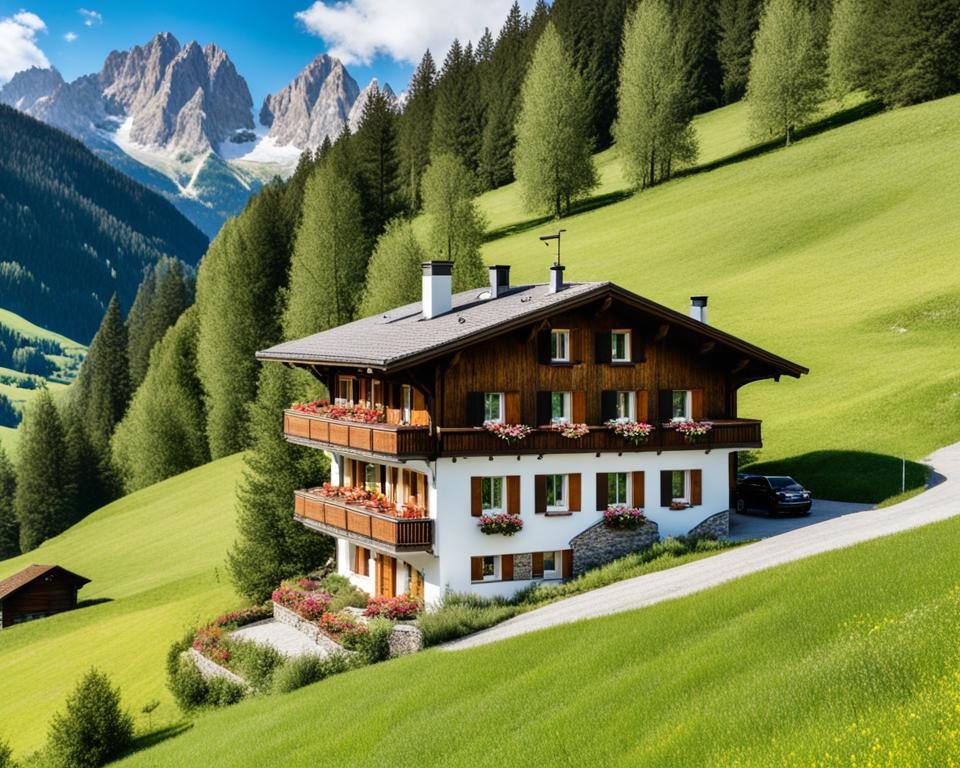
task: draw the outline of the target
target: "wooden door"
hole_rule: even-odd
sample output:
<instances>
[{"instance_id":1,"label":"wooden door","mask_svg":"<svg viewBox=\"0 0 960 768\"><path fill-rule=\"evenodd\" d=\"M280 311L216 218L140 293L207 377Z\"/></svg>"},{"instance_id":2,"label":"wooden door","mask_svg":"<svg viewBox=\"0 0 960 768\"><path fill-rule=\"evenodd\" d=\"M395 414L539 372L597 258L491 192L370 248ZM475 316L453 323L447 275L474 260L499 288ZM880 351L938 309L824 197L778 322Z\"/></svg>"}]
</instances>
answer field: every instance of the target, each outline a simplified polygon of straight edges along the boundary
<instances>
[{"instance_id":1,"label":"wooden door","mask_svg":"<svg viewBox=\"0 0 960 768\"><path fill-rule=\"evenodd\" d=\"M380 554L377 559L376 578L376 597L394 597L396 593L396 559L390 556Z\"/></svg>"}]
</instances>

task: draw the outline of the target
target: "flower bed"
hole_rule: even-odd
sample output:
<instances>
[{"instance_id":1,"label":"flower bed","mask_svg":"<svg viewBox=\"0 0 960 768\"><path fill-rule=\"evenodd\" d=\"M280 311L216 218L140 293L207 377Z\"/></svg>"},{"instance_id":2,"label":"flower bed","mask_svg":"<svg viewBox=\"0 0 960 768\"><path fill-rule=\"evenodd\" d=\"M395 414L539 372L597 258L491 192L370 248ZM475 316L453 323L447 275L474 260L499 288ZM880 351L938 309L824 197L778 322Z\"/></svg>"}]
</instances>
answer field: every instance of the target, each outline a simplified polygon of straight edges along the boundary
<instances>
[{"instance_id":1,"label":"flower bed","mask_svg":"<svg viewBox=\"0 0 960 768\"><path fill-rule=\"evenodd\" d=\"M272 595L273 602L277 603L309 621L319 620L327 611L332 600L332 595L318 588L315 582L308 580L299 580L303 582L307 582L311 589L307 589L301 586L299 582L284 581Z\"/></svg>"},{"instance_id":2,"label":"flower bed","mask_svg":"<svg viewBox=\"0 0 960 768\"><path fill-rule=\"evenodd\" d=\"M529 435L534 430L530 427L522 424L506 424L497 422L487 421L482 425L486 430L495 435L509 444L518 443Z\"/></svg>"},{"instance_id":3,"label":"flower bed","mask_svg":"<svg viewBox=\"0 0 960 768\"><path fill-rule=\"evenodd\" d=\"M644 443L650 436L654 429L653 425L645 422L639 422L632 420L612 420L607 422L607 427L615 434L634 445L639 445Z\"/></svg>"},{"instance_id":4,"label":"flower bed","mask_svg":"<svg viewBox=\"0 0 960 768\"><path fill-rule=\"evenodd\" d=\"M558 422L550 425L550 429L560 434L564 437L570 439L580 439L589 433L589 425L582 423Z\"/></svg>"},{"instance_id":5,"label":"flower bed","mask_svg":"<svg viewBox=\"0 0 960 768\"><path fill-rule=\"evenodd\" d=\"M394 621L411 620L416 618L421 608L420 602L415 598L407 594L403 594L395 597L371 597L363 616L370 617L382 617Z\"/></svg>"},{"instance_id":6,"label":"flower bed","mask_svg":"<svg viewBox=\"0 0 960 768\"><path fill-rule=\"evenodd\" d=\"M324 613L317 622L321 631L333 640L349 648L354 648L369 631L368 627L347 614L340 614Z\"/></svg>"},{"instance_id":7,"label":"flower bed","mask_svg":"<svg viewBox=\"0 0 960 768\"><path fill-rule=\"evenodd\" d=\"M372 511L405 519L415 519L428 517L425 507L412 503L398 504L390 500L383 494L376 491L369 491L363 488L347 486L335 486L325 482L322 487L313 490L318 494L327 498L343 499L344 503L365 508Z\"/></svg>"},{"instance_id":8,"label":"flower bed","mask_svg":"<svg viewBox=\"0 0 960 768\"><path fill-rule=\"evenodd\" d=\"M523 527L523 521L519 516L508 514L496 514L492 515L484 515L478 518L478 523L481 533L488 535L503 534L501 535L511 536L519 532Z\"/></svg>"},{"instance_id":9,"label":"flower bed","mask_svg":"<svg viewBox=\"0 0 960 768\"><path fill-rule=\"evenodd\" d=\"M385 412L382 406L378 405L373 408L367 408L357 405L342 405L332 404L323 400L317 400L306 403L294 403L290 409L303 413L322 416L331 419L358 422L368 424L385 422Z\"/></svg>"},{"instance_id":10,"label":"flower bed","mask_svg":"<svg viewBox=\"0 0 960 768\"><path fill-rule=\"evenodd\" d=\"M609 528L619 530L635 530L646 521L646 517L641 509L635 508L615 507L611 507L603 512L603 520L605 525Z\"/></svg>"},{"instance_id":11,"label":"flower bed","mask_svg":"<svg viewBox=\"0 0 960 768\"><path fill-rule=\"evenodd\" d=\"M707 434L712 429L713 425L710 421L683 420L675 422L676 430L689 442L693 442Z\"/></svg>"}]
</instances>

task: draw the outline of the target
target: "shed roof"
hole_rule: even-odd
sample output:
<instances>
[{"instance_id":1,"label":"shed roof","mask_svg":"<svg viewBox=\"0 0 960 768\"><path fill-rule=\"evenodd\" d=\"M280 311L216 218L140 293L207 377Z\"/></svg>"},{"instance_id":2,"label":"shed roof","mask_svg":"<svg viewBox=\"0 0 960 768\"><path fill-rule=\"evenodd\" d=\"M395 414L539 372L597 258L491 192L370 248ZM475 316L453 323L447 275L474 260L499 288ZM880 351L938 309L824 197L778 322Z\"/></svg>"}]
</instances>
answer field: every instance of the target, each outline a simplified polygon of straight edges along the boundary
<instances>
[{"instance_id":1,"label":"shed roof","mask_svg":"<svg viewBox=\"0 0 960 768\"><path fill-rule=\"evenodd\" d=\"M89 583L89 579L69 571L57 565L32 564L0 582L0 600L8 597L20 589L52 571L59 571L75 579L80 587Z\"/></svg>"}]
</instances>

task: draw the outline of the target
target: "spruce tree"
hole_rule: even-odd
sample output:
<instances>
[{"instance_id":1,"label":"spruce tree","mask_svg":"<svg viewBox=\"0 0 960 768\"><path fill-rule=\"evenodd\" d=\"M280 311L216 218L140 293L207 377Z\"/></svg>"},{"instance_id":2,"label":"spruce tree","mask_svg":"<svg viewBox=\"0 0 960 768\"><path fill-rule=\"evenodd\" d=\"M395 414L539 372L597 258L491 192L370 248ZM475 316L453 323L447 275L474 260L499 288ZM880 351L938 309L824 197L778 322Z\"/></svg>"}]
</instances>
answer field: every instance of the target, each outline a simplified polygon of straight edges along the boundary
<instances>
[{"instance_id":1,"label":"spruce tree","mask_svg":"<svg viewBox=\"0 0 960 768\"><path fill-rule=\"evenodd\" d=\"M238 592L251 600L259 602L265 600L282 579L309 571L321 565L334 553L335 543L332 538L309 530L293 519L293 492L297 489L319 485L329 477L329 463L325 453L287 443L277 423L278 414L298 395L291 371L277 364L266 364L261 371L257 398L250 408L252 445L245 458L245 470L237 498L237 520L238 538L228 556L228 566Z\"/></svg>"},{"instance_id":2,"label":"spruce tree","mask_svg":"<svg viewBox=\"0 0 960 768\"><path fill-rule=\"evenodd\" d=\"M769 0L762 14L752 57L747 96L753 126L757 136L784 134L786 146L790 144L796 128L815 115L823 95L825 75L823 55L817 44L817 35L812 14L799 0Z\"/></svg>"},{"instance_id":3,"label":"spruce tree","mask_svg":"<svg viewBox=\"0 0 960 768\"><path fill-rule=\"evenodd\" d=\"M476 65L471 46L467 45L465 50L455 38L445 59L442 72L436 84L434 114L431 141L431 156L447 153L455 154L471 172L477 169L479 160L482 126L482 111Z\"/></svg>"},{"instance_id":4,"label":"spruce tree","mask_svg":"<svg viewBox=\"0 0 960 768\"><path fill-rule=\"evenodd\" d=\"M389 100L379 88L375 88L365 104L358 129L352 140L359 192L366 236L371 242L382 232L387 222L400 211L400 169L397 151L397 115Z\"/></svg>"},{"instance_id":5,"label":"spruce tree","mask_svg":"<svg viewBox=\"0 0 960 768\"><path fill-rule=\"evenodd\" d=\"M701 113L715 108L723 102L723 71L718 57L719 27L717 0L672 0L674 21L678 36L684 43L683 61L690 84L691 107L694 113Z\"/></svg>"},{"instance_id":6,"label":"spruce tree","mask_svg":"<svg viewBox=\"0 0 960 768\"><path fill-rule=\"evenodd\" d=\"M424 170L429 163L435 98L436 67L430 51L427 50L415 71L410 83L407 103L400 119L399 132L399 153L402 183L408 209L412 211L418 211L421 205L420 184Z\"/></svg>"},{"instance_id":7,"label":"spruce tree","mask_svg":"<svg viewBox=\"0 0 960 768\"><path fill-rule=\"evenodd\" d=\"M378 240L367 269L366 282L358 315L362 317L374 315L420 300L421 291L421 265L428 257L416 237L412 225L408 220L398 218L390 222Z\"/></svg>"},{"instance_id":8,"label":"spruce tree","mask_svg":"<svg viewBox=\"0 0 960 768\"><path fill-rule=\"evenodd\" d=\"M56 406L47 390L42 388L28 408L22 425L18 448L17 481L14 506L20 531L20 547L23 552L30 551L47 539L57 535L76 522L76 490L73 480L64 427Z\"/></svg>"},{"instance_id":9,"label":"spruce tree","mask_svg":"<svg viewBox=\"0 0 960 768\"><path fill-rule=\"evenodd\" d=\"M636 187L645 188L667 178L678 163L690 163L696 158L696 139L692 126L692 103L684 58L688 50L676 28L665 0L642 0L628 18L624 34L622 59L620 73L619 112L614 131L628 177Z\"/></svg>"},{"instance_id":10,"label":"spruce tree","mask_svg":"<svg viewBox=\"0 0 960 768\"><path fill-rule=\"evenodd\" d=\"M550 22L541 36L523 84L521 110L516 128L515 175L520 185L525 207L532 212L552 213L556 217L569 210L572 202L590 192L598 182L592 156L593 141L590 131L590 118L584 86L555 28Z\"/></svg>"},{"instance_id":11,"label":"spruce tree","mask_svg":"<svg viewBox=\"0 0 960 768\"><path fill-rule=\"evenodd\" d=\"M1 443L0 446L0 561L20 554L19 535L19 527L14 506L14 502L16 490L16 476L15 469Z\"/></svg>"},{"instance_id":12,"label":"spruce tree","mask_svg":"<svg viewBox=\"0 0 960 768\"><path fill-rule=\"evenodd\" d=\"M732 103L742 98L745 94L749 75L754 36L758 25L762 0L718 0L717 12L719 32L718 37L717 52L723 75L722 85L725 103Z\"/></svg>"},{"instance_id":13,"label":"spruce tree","mask_svg":"<svg viewBox=\"0 0 960 768\"><path fill-rule=\"evenodd\" d=\"M285 338L300 338L353 320L364 281L368 251L362 223L360 198L350 182L344 179L329 162L317 170L305 189L303 218L297 233L290 270L288 300L283 326ZM336 145L330 161L337 157Z\"/></svg>"},{"instance_id":14,"label":"spruce tree","mask_svg":"<svg viewBox=\"0 0 960 768\"><path fill-rule=\"evenodd\" d=\"M429 225L429 232L427 252L429 257L453 261L453 287L456 292L483 284L486 279L481 250L486 221L475 201L476 180L457 157L449 153L437 156L428 167L423 180L424 211Z\"/></svg>"},{"instance_id":15,"label":"spruce tree","mask_svg":"<svg viewBox=\"0 0 960 768\"><path fill-rule=\"evenodd\" d=\"M74 522L78 521L91 512L118 497L122 494L122 486L109 453L99 453L90 439L76 402L67 401L61 415L61 421L64 426L67 450L68 472L75 493Z\"/></svg>"}]
</instances>

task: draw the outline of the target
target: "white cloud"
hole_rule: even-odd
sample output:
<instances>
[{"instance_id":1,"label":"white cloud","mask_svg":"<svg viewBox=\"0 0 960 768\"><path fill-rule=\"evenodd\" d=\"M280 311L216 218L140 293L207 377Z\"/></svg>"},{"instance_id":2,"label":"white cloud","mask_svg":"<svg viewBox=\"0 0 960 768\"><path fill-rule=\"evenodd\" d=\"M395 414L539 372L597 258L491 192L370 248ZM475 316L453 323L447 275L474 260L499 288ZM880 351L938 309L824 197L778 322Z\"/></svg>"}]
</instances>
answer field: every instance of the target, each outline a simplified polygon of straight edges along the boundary
<instances>
[{"instance_id":1,"label":"white cloud","mask_svg":"<svg viewBox=\"0 0 960 768\"><path fill-rule=\"evenodd\" d=\"M88 27L99 26L103 21L102 14L96 11L80 8L77 12L84 17L84 25Z\"/></svg>"},{"instance_id":2,"label":"white cloud","mask_svg":"<svg viewBox=\"0 0 960 768\"><path fill-rule=\"evenodd\" d=\"M69 43L71 43L78 39L78 35L71 31L69 31L63 35L64 40Z\"/></svg>"},{"instance_id":3,"label":"white cloud","mask_svg":"<svg viewBox=\"0 0 960 768\"><path fill-rule=\"evenodd\" d=\"M0 84L4 83L20 71L34 66L49 67L50 63L38 45L36 39L38 31L46 32L46 25L40 17L27 11L22 10L12 17L0 18Z\"/></svg>"},{"instance_id":4,"label":"white cloud","mask_svg":"<svg viewBox=\"0 0 960 768\"><path fill-rule=\"evenodd\" d=\"M295 16L308 31L322 38L327 44L329 53L349 64L369 64L376 55L384 55L402 62L417 63L428 47L439 65L452 40L457 37L461 42L476 41L487 26L496 35L514 0L404 0L338 0L330 5L318 0ZM533 5L533 0L520 3L523 10L529 10Z\"/></svg>"}]
</instances>

